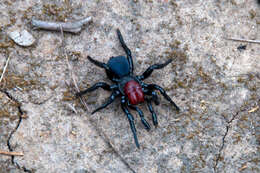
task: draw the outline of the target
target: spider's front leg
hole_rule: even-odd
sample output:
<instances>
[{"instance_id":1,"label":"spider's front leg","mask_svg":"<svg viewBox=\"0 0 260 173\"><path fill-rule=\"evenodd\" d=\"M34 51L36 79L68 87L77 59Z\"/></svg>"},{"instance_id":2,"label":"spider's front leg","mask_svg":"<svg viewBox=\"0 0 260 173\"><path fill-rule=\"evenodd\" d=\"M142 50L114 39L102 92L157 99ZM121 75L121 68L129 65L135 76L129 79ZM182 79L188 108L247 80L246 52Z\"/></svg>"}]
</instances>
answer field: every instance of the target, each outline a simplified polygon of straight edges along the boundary
<instances>
[{"instance_id":1,"label":"spider's front leg","mask_svg":"<svg viewBox=\"0 0 260 173\"><path fill-rule=\"evenodd\" d=\"M133 61L131 53L131 51L126 45L123 38L121 33L119 29L115 30L117 31L118 38L123 48L126 53L130 69L130 73L133 74L134 67L133 65Z\"/></svg>"},{"instance_id":2,"label":"spider's front leg","mask_svg":"<svg viewBox=\"0 0 260 173\"><path fill-rule=\"evenodd\" d=\"M134 118L131 114L127 108L127 102L125 96L122 96L121 101L121 105L122 109L127 116L127 117L129 121L130 127L132 131L134 137L135 143L137 148L141 148L140 147L137 136L136 131L135 125L134 122Z\"/></svg>"},{"instance_id":3,"label":"spider's front leg","mask_svg":"<svg viewBox=\"0 0 260 173\"><path fill-rule=\"evenodd\" d=\"M106 70L110 71L110 69L108 65L102 62L98 61L94 59L89 56L87 56L88 60L92 63L99 67L104 68Z\"/></svg>"},{"instance_id":4,"label":"spider's front leg","mask_svg":"<svg viewBox=\"0 0 260 173\"><path fill-rule=\"evenodd\" d=\"M168 65L168 64L172 62L172 59L169 60L162 64L156 64L152 65L149 67L148 68L143 74L137 77L139 80L143 80L147 78L152 74L153 70L157 69L161 69Z\"/></svg>"}]
</instances>

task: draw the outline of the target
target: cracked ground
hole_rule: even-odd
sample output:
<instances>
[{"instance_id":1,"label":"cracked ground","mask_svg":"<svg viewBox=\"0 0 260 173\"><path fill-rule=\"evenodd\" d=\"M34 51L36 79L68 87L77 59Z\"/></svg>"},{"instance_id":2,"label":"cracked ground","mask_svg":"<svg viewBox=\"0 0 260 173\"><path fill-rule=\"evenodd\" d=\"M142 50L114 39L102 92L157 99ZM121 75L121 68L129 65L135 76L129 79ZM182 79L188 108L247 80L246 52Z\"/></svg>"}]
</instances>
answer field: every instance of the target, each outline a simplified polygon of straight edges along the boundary
<instances>
[{"instance_id":1,"label":"cracked ground","mask_svg":"<svg viewBox=\"0 0 260 173\"><path fill-rule=\"evenodd\" d=\"M1 27L0 34L0 72L1 76L8 58L11 58L0 85L0 150L8 151L23 152L24 156L10 156L0 155L0 172L73 172L77 173L90 172L156 172L160 173L177 172L235 172L260 172L259 148L260 142L260 45L246 42L240 42L224 39L235 38L254 40L260 40L260 7L254 0L210 1L191 0L177 1L173 0L151 1L79 1L60 0L35 1L31 0L21 1L2 0L0 4ZM138 106L143 110L145 117L152 127L150 131L145 130L138 115L133 112L141 149L136 148L127 119L120 107L120 101L117 100L104 110L91 115L92 111L104 102L110 93L101 89L84 96L87 104L87 110L73 94L73 84L65 55L67 55L81 90L85 89L98 81L111 82L107 79L103 70L91 64L87 59L88 55L100 61L107 62L111 56L124 55L116 35L116 28L120 29L127 45L132 51L135 69L135 74L140 74L152 64L165 62L168 58L174 61L163 69L155 71L145 82L158 84L166 89L167 93L181 109L179 113L160 95L160 106L153 106L158 116L159 125L156 129L152 124L152 118L145 104ZM64 39L59 32L33 30L30 24L32 18L50 21L67 21L81 19L87 16L93 16L93 22L85 27L79 34L64 33ZM16 45L7 35L11 30L26 29L38 40L33 46L27 48Z\"/></svg>"}]
</instances>

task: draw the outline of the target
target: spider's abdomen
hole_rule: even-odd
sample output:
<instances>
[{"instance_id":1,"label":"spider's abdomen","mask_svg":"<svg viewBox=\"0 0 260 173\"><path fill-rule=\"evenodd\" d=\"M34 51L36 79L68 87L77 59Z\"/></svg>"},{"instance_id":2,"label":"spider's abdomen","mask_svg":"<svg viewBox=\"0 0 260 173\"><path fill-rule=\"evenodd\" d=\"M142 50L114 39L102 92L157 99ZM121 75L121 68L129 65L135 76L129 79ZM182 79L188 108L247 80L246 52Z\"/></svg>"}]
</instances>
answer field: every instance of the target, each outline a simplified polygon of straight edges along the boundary
<instances>
[{"instance_id":1,"label":"spider's abdomen","mask_svg":"<svg viewBox=\"0 0 260 173\"><path fill-rule=\"evenodd\" d=\"M139 83L133 80L131 80L127 82L124 87L124 92L127 96L129 100L130 104L135 105L139 103L144 102L144 94L141 87Z\"/></svg>"}]
</instances>

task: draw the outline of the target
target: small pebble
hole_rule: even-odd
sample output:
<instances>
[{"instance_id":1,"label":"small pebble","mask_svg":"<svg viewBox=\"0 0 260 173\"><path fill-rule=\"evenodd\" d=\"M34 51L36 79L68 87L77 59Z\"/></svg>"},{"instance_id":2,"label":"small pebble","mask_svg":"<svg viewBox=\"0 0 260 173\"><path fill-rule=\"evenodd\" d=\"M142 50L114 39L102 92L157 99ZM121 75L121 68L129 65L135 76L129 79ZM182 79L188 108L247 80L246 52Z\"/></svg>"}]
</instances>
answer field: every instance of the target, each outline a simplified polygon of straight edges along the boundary
<instances>
[{"instance_id":1,"label":"small pebble","mask_svg":"<svg viewBox=\"0 0 260 173\"><path fill-rule=\"evenodd\" d=\"M26 30L19 31L21 30L18 30L11 32L8 34L11 39L16 43L21 46L26 46L24 47L31 46L35 41L35 40L33 36Z\"/></svg>"}]
</instances>

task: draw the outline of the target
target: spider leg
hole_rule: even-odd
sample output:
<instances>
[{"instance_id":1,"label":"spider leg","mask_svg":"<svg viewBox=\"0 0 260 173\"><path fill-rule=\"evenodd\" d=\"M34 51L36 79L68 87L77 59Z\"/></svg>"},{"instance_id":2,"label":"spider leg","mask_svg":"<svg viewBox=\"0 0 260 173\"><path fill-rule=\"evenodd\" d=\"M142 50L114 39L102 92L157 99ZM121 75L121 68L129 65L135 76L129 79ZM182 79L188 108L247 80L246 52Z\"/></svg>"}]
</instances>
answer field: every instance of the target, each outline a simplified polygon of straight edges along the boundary
<instances>
[{"instance_id":1,"label":"spider leg","mask_svg":"<svg viewBox=\"0 0 260 173\"><path fill-rule=\"evenodd\" d=\"M95 109L92 113L93 114L100 110L105 108L112 103L115 99L120 93L117 89L116 91L114 91L105 103L99 107Z\"/></svg>"},{"instance_id":2,"label":"spider leg","mask_svg":"<svg viewBox=\"0 0 260 173\"><path fill-rule=\"evenodd\" d=\"M157 93L154 91L152 91L151 96L152 94L152 99L156 105L159 105L160 104Z\"/></svg>"},{"instance_id":3,"label":"spider leg","mask_svg":"<svg viewBox=\"0 0 260 173\"><path fill-rule=\"evenodd\" d=\"M168 64L172 62L172 59L169 59L169 60L162 64L156 64L152 65L149 67L148 68L143 74L137 77L139 80L143 80L147 78L152 74L153 70L157 69L161 69L168 65Z\"/></svg>"},{"instance_id":4,"label":"spider leg","mask_svg":"<svg viewBox=\"0 0 260 173\"><path fill-rule=\"evenodd\" d=\"M172 100L166 93L166 92L163 88L158 85L154 84L150 84L146 86L149 88L147 89L154 90L159 90L162 95L163 95L165 99L171 103L176 109L178 112L180 109Z\"/></svg>"},{"instance_id":5,"label":"spider leg","mask_svg":"<svg viewBox=\"0 0 260 173\"><path fill-rule=\"evenodd\" d=\"M122 35L119 29L115 30L117 31L118 38L127 56L128 61L130 69L131 74L132 74L134 69L133 65L133 61L131 53L131 50L127 47L125 43Z\"/></svg>"},{"instance_id":6,"label":"spider leg","mask_svg":"<svg viewBox=\"0 0 260 173\"><path fill-rule=\"evenodd\" d=\"M141 83L142 89L144 93L150 96L152 96L152 98L148 98L153 101L154 101L155 104L158 105L160 104L158 96L156 92L147 88L148 86L148 85L142 82ZM148 99L147 97L146 101Z\"/></svg>"},{"instance_id":7,"label":"spider leg","mask_svg":"<svg viewBox=\"0 0 260 173\"><path fill-rule=\"evenodd\" d=\"M103 82L99 82L95 84L89 88L83 91L81 91L77 93L76 94L77 97L81 96L87 93L87 92L91 92L99 88L103 88L104 90L111 91L113 87L114 88L115 86L113 85L111 86Z\"/></svg>"},{"instance_id":8,"label":"spider leg","mask_svg":"<svg viewBox=\"0 0 260 173\"><path fill-rule=\"evenodd\" d=\"M158 124L157 116L153 109L151 100L153 99L146 99L148 108L152 115L153 123L156 127Z\"/></svg>"},{"instance_id":9,"label":"spider leg","mask_svg":"<svg viewBox=\"0 0 260 173\"><path fill-rule=\"evenodd\" d=\"M140 147L136 133L136 130L134 122L134 118L131 114L127 108L125 96L122 96L121 101L121 106L125 114L126 114L129 121L130 127L132 131L134 137L135 143L137 148L141 148Z\"/></svg>"},{"instance_id":10,"label":"spider leg","mask_svg":"<svg viewBox=\"0 0 260 173\"><path fill-rule=\"evenodd\" d=\"M148 122L145 120L143 112L140 110L142 109L140 109L136 106L129 104L128 103L129 108L134 110L137 111L140 117L143 124L148 131L150 130L150 126Z\"/></svg>"},{"instance_id":11,"label":"spider leg","mask_svg":"<svg viewBox=\"0 0 260 173\"><path fill-rule=\"evenodd\" d=\"M110 69L108 65L102 62L98 61L94 59L89 56L87 56L88 60L97 66L105 69L109 71L110 71Z\"/></svg>"}]
</instances>

